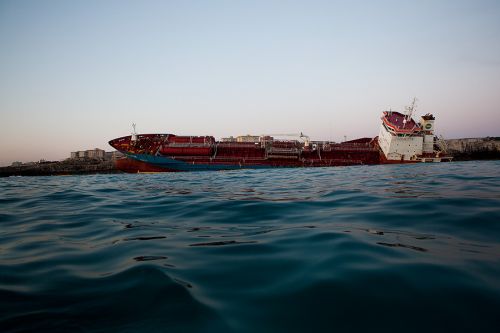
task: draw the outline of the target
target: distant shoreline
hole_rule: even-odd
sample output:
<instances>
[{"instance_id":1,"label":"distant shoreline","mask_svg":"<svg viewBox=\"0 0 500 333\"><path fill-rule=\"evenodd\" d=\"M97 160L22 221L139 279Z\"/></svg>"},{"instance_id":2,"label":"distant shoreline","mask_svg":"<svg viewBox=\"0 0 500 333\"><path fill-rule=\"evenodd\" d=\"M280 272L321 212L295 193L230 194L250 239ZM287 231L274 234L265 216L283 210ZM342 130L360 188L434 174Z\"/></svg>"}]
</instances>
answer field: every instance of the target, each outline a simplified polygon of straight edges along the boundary
<instances>
[{"instance_id":1,"label":"distant shoreline","mask_svg":"<svg viewBox=\"0 0 500 333\"><path fill-rule=\"evenodd\" d=\"M45 162L19 166L14 166L0 167L0 177L23 176L58 176L81 175L104 174L110 174L125 173L115 168L114 161L91 160L67 161L56 162ZM462 152L453 154L454 158L453 161L468 161L491 160L500 160L500 151L476 151L474 152Z\"/></svg>"},{"instance_id":2,"label":"distant shoreline","mask_svg":"<svg viewBox=\"0 0 500 333\"><path fill-rule=\"evenodd\" d=\"M90 158L73 158L62 161L56 161L50 162L46 161L34 162L8 166L4 167L0 167L0 177L19 176L41 176L64 175L106 174L123 173L123 171L118 170L115 165L114 159ZM495 160L500 160L500 137L486 137L484 138L473 138L453 139L445 140L447 152L453 156L453 161Z\"/></svg>"}]
</instances>

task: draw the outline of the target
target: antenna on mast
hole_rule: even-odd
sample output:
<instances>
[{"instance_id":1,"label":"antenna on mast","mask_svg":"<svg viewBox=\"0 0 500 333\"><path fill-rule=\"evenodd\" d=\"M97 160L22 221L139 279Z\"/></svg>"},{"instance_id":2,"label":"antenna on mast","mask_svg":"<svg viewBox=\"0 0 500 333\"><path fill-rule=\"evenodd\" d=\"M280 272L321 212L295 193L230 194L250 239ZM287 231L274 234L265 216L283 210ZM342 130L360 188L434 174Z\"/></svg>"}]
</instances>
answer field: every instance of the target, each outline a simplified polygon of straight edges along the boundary
<instances>
[{"instance_id":1,"label":"antenna on mast","mask_svg":"<svg viewBox=\"0 0 500 333\"><path fill-rule=\"evenodd\" d=\"M137 141L137 139L136 124L134 123L132 124L133 132L131 134L131 141Z\"/></svg>"},{"instance_id":2,"label":"antenna on mast","mask_svg":"<svg viewBox=\"0 0 500 333\"><path fill-rule=\"evenodd\" d=\"M406 111L405 120L404 122L410 121L412 118L412 116L416 109L416 101L417 101L416 97L414 97L412 102L410 106L405 107Z\"/></svg>"}]
</instances>

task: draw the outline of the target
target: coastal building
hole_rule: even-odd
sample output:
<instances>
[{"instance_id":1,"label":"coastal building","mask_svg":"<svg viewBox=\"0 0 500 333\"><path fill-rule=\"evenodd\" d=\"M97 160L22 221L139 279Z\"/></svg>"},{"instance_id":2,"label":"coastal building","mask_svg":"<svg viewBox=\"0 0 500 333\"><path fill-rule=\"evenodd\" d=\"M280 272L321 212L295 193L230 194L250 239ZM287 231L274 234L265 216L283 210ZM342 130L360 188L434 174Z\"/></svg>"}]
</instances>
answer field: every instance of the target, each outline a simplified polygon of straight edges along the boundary
<instances>
[{"instance_id":1,"label":"coastal building","mask_svg":"<svg viewBox=\"0 0 500 333\"><path fill-rule=\"evenodd\" d=\"M95 148L96 149L88 150L71 152L70 157L71 155L71 159L83 159L87 158L94 159L105 159L105 151L101 149Z\"/></svg>"},{"instance_id":2,"label":"coastal building","mask_svg":"<svg viewBox=\"0 0 500 333\"><path fill-rule=\"evenodd\" d=\"M87 150L86 152L86 156L89 158L100 159L104 159L105 153L105 151L101 149L96 148L92 150Z\"/></svg>"},{"instance_id":3,"label":"coastal building","mask_svg":"<svg viewBox=\"0 0 500 333\"><path fill-rule=\"evenodd\" d=\"M106 151L101 149L95 148L96 149L89 150L75 151L70 153L70 159L77 159L75 160L84 159L92 159L109 160L113 161L124 156L123 155L122 153L117 151L106 152Z\"/></svg>"}]
</instances>

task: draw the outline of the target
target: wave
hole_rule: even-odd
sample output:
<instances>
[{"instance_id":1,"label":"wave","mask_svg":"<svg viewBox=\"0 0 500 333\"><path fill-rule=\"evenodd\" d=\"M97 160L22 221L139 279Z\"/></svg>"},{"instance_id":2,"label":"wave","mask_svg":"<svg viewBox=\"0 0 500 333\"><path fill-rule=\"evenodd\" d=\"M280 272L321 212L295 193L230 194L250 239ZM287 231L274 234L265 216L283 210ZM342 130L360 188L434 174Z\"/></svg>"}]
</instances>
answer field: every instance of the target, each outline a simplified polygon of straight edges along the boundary
<instances>
[{"instance_id":1,"label":"wave","mask_svg":"<svg viewBox=\"0 0 500 333\"><path fill-rule=\"evenodd\" d=\"M500 162L345 167L309 169L284 169L138 175L104 175L53 177L0 178L0 332L47 331L118 331L141 332L148 331L191 332L206 331L242 332L387 330L394 331L493 331L500 326L496 314L500 304Z\"/></svg>"}]
</instances>

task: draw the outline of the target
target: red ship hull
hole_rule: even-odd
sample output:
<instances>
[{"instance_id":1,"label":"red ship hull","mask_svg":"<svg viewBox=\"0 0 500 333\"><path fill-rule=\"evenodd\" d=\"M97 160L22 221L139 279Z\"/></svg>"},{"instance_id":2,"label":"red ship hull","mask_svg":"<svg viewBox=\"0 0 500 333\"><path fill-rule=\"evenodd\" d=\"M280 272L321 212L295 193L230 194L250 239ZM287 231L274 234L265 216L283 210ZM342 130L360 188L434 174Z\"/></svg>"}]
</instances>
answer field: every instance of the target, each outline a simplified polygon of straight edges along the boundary
<instances>
[{"instance_id":1,"label":"red ship hull","mask_svg":"<svg viewBox=\"0 0 500 333\"><path fill-rule=\"evenodd\" d=\"M213 137L181 137L170 134L139 134L135 139L130 136L120 138L110 141L110 145L125 154L128 158L117 161L116 167L126 172L160 172L210 170L224 170L248 168L305 167L323 167L356 165L381 164L380 152L374 141L368 138L341 143L325 142L317 142L306 145L297 141L284 141L274 140L259 142L216 142Z\"/></svg>"}]
</instances>

